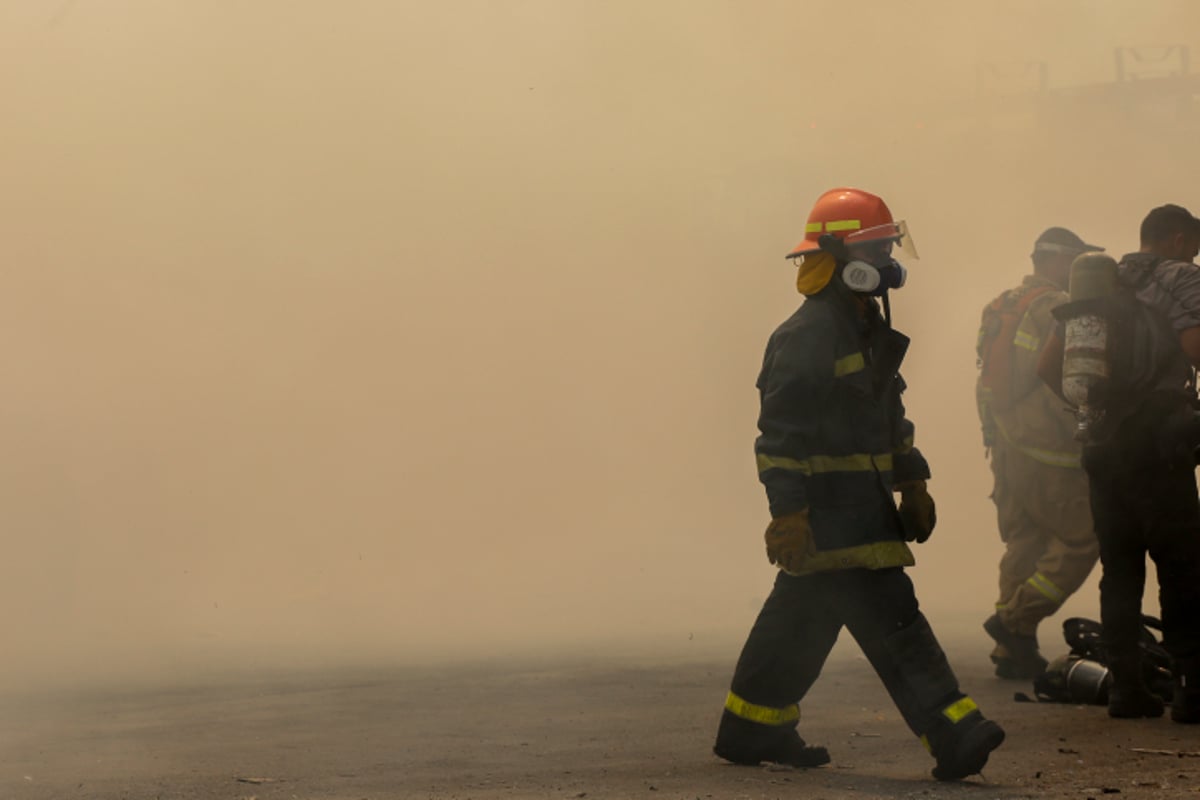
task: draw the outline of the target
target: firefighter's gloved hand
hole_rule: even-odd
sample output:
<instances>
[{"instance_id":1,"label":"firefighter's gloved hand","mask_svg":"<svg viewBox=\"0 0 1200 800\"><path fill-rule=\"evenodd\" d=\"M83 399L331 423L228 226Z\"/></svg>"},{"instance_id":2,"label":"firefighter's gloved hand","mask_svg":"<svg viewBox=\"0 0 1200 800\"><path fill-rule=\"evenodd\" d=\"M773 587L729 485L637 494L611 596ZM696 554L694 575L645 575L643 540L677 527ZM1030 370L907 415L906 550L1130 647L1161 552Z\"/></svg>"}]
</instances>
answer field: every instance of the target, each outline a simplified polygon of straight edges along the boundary
<instances>
[{"instance_id":1,"label":"firefighter's gloved hand","mask_svg":"<svg viewBox=\"0 0 1200 800\"><path fill-rule=\"evenodd\" d=\"M768 560L790 574L796 574L801 570L804 556L814 551L808 508L804 510L773 519L764 535Z\"/></svg>"},{"instance_id":2,"label":"firefighter's gloved hand","mask_svg":"<svg viewBox=\"0 0 1200 800\"><path fill-rule=\"evenodd\" d=\"M936 524L936 507L933 499L929 494L924 479L896 484L894 488L901 496L899 512L906 540L923 543L930 537Z\"/></svg>"}]
</instances>

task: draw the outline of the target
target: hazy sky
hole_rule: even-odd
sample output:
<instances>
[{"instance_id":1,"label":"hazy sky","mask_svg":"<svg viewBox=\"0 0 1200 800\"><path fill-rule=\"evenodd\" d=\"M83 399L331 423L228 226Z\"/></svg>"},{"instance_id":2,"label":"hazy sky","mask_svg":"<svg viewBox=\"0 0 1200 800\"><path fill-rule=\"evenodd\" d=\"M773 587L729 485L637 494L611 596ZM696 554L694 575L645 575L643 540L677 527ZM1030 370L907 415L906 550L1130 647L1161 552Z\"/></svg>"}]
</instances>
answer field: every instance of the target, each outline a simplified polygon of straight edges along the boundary
<instances>
[{"instance_id":1,"label":"hazy sky","mask_svg":"<svg viewBox=\"0 0 1200 800\"><path fill-rule=\"evenodd\" d=\"M1133 248L1141 215L1162 201L1197 206L1195 139L1167 103L1123 114L1108 106L1072 105L1051 125L1017 102L988 117L979 87L1013 94L1037 61L1056 90L1113 80L1116 47L1146 46L1131 63L1151 71L1160 45L1199 45L1200 7L1193 2L745 2L729 0L430 2L11 0L0 4L0 216L2 404L0 616L11 678L84 666L95 672L305 659L420 658L618 641L684 642L689 635L740 638L772 580L760 541L768 510L754 471L755 379L767 335L799 302L788 252L816 195L837 184L877 191L911 224L923 255L895 306L896 325L916 338L905 369L918 440L932 463L940 529L918 552L917 591L931 614L974 607L989 614L1000 547L973 407L974 341L980 307L1025 271L1032 241L1043 227L1063 224L1119 253Z\"/></svg>"}]
</instances>

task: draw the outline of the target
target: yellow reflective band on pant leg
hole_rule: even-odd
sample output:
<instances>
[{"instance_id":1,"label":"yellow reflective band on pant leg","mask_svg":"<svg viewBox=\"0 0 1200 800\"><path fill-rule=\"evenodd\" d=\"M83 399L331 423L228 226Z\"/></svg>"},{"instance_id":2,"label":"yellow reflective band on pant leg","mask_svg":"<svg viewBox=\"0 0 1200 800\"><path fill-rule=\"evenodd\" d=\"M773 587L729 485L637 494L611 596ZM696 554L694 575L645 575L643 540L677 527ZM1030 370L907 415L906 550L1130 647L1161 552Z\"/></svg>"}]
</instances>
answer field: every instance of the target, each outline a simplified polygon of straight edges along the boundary
<instances>
[{"instance_id":1,"label":"yellow reflective band on pant leg","mask_svg":"<svg viewBox=\"0 0 1200 800\"><path fill-rule=\"evenodd\" d=\"M927 735L923 734L919 737L921 742L925 748L928 752L932 753L932 747Z\"/></svg>"},{"instance_id":2,"label":"yellow reflective band on pant leg","mask_svg":"<svg viewBox=\"0 0 1200 800\"><path fill-rule=\"evenodd\" d=\"M725 708L736 716L754 722L770 725L782 725L798 720L800 716L799 705L795 704L782 708L775 708L753 704L747 701L730 691L725 704Z\"/></svg>"},{"instance_id":3,"label":"yellow reflective band on pant leg","mask_svg":"<svg viewBox=\"0 0 1200 800\"><path fill-rule=\"evenodd\" d=\"M964 697L943 709L941 713L952 723L957 723L971 713L978 710L978 707L974 700L969 697Z\"/></svg>"},{"instance_id":4,"label":"yellow reflective band on pant leg","mask_svg":"<svg viewBox=\"0 0 1200 800\"><path fill-rule=\"evenodd\" d=\"M1043 595L1056 604L1061 604L1066 598L1066 594L1040 573L1036 573L1025 581Z\"/></svg>"}]
</instances>

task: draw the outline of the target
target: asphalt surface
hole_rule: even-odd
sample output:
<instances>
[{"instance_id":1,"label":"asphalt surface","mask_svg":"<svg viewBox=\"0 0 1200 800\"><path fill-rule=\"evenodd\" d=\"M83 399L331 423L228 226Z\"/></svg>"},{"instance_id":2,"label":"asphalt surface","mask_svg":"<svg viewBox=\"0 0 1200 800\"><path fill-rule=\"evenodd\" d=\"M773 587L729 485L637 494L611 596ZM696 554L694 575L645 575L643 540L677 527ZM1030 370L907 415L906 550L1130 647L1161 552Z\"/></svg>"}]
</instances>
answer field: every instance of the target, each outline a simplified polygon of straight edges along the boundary
<instances>
[{"instance_id":1,"label":"asphalt surface","mask_svg":"<svg viewBox=\"0 0 1200 800\"><path fill-rule=\"evenodd\" d=\"M1030 687L993 678L979 636L946 647L965 688L1009 733L982 775L958 784L937 783L928 774L933 761L903 724L867 663L842 641L803 707L802 732L811 743L829 747L833 763L808 771L727 765L710 754L711 743L736 651L699 657L569 657L535 663L503 662L242 675L184 683L59 689L0 697L0 799L59 798L321 798L329 800L392 798L648 798L780 798L955 797L988 798L1129 796L1139 798L1194 797L1200 792L1200 757L1173 754L1200 752L1200 729L1158 720L1110 721L1101 707L1014 702L1013 695Z\"/></svg>"}]
</instances>

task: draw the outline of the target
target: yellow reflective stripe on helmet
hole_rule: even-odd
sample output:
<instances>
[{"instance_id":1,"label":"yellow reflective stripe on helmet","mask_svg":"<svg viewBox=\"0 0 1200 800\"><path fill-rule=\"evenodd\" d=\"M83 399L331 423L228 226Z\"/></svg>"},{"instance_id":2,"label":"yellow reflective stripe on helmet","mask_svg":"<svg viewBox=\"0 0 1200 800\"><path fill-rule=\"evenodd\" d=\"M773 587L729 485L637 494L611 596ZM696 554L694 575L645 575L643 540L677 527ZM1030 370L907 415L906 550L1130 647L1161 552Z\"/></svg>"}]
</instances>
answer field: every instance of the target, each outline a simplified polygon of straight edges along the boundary
<instances>
[{"instance_id":1,"label":"yellow reflective stripe on helmet","mask_svg":"<svg viewBox=\"0 0 1200 800\"><path fill-rule=\"evenodd\" d=\"M1018 347L1031 351L1036 352L1040 351L1041 342L1040 338L1029 334L1023 331L1018 330L1014 338L1013 344Z\"/></svg>"},{"instance_id":2,"label":"yellow reflective stripe on helmet","mask_svg":"<svg viewBox=\"0 0 1200 800\"><path fill-rule=\"evenodd\" d=\"M823 224L820 222L813 222L811 223L807 223L805 227L805 233L818 233L822 231Z\"/></svg>"},{"instance_id":3,"label":"yellow reflective stripe on helmet","mask_svg":"<svg viewBox=\"0 0 1200 800\"><path fill-rule=\"evenodd\" d=\"M759 473L776 468L797 471L807 475L837 472L857 472L890 471L893 467L893 457L891 453L874 455L868 454L855 454L843 456L833 456L815 455L805 459L796 459L759 453L755 456Z\"/></svg>"},{"instance_id":4,"label":"yellow reflective stripe on helmet","mask_svg":"<svg viewBox=\"0 0 1200 800\"><path fill-rule=\"evenodd\" d=\"M1042 574L1038 572L1025 581L1040 593L1057 604L1064 602L1067 594Z\"/></svg>"},{"instance_id":5,"label":"yellow reflective stripe on helmet","mask_svg":"<svg viewBox=\"0 0 1200 800\"><path fill-rule=\"evenodd\" d=\"M1080 454L1047 450L1025 446L1015 441L1005 428L1000 420L996 415L992 414L992 420L1003 438L1016 449L1036 461L1052 466L1064 468L1082 468Z\"/></svg>"},{"instance_id":6,"label":"yellow reflective stripe on helmet","mask_svg":"<svg viewBox=\"0 0 1200 800\"><path fill-rule=\"evenodd\" d=\"M971 713L979 709L975 701L969 697L964 697L941 710L941 713L952 723L957 723Z\"/></svg>"},{"instance_id":7,"label":"yellow reflective stripe on helmet","mask_svg":"<svg viewBox=\"0 0 1200 800\"><path fill-rule=\"evenodd\" d=\"M860 220L838 220L834 221L830 221L825 224L825 229L829 232L852 230L857 230L861 229L862 224Z\"/></svg>"},{"instance_id":8,"label":"yellow reflective stripe on helmet","mask_svg":"<svg viewBox=\"0 0 1200 800\"><path fill-rule=\"evenodd\" d=\"M768 725L783 725L798 720L800 716L799 704L794 704L781 708L774 708L750 703L730 690L725 703L725 708L736 716L751 721Z\"/></svg>"},{"instance_id":9,"label":"yellow reflective stripe on helmet","mask_svg":"<svg viewBox=\"0 0 1200 800\"><path fill-rule=\"evenodd\" d=\"M865 367L865 360L862 352L857 352L834 361L834 377L840 377L862 371Z\"/></svg>"}]
</instances>

